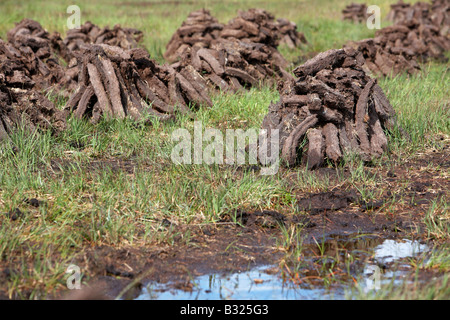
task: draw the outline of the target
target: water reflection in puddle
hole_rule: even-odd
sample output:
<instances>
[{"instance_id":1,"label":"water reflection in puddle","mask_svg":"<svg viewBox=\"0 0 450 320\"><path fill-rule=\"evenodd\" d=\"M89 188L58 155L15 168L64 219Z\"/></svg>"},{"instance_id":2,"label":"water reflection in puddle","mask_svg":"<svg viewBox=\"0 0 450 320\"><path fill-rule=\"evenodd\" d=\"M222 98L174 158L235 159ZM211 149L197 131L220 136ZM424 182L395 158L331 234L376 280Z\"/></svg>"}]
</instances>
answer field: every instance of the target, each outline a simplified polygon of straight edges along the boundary
<instances>
[{"instance_id":1,"label":"water reflection in puddle","mask_svg":"<svg viewBox=\"0 0 450 320\"><path fill-rule=\"evenodd\" d=\"M425 252L429 250L428 246L415 241L407 240L398 241L394 240L386 240L374 249L374 261L366 265L363 272L363 281L362 286L363 292L367 292L371 290L375 290L379 289L381 285L386 284L392 281L395 284L399 284L403 281L409 267L407 264L399 265L397 266L396 270L383 271L383 267L387 264L393 263L400 259L404 258L413 257L422 252Z\"/></svg>"},{"instance_id":2,"label":"water reflection in puddle","mask_svg":"<svg viewBox=\"0 0 450 320\"><path fill-rule=\"evenodd\" d=\"M260 300L299 299L345 299L345 289L352 285L348 283L340 283L331 287L298 285L288 281L284 281L278 272L273 272L275 266L260 266L245 272L222 275L218 274L206 275L195 278L192 291L187 291L170 288L172 284L149 283L137 299L141 300L156 299L169 300L173 299L182 300L217 300L230 299L249 300L256 299ZM403 268L386 271L382 268L388 264L395 263L398 259L411 257L428 250L428 246L411 240L385 240L380 244L368 250L372 257L362 270L360 284L364 291L377 290L382 284L394 280L401 283L402 276L406 274L407 264Z\"/></svg>"},{"instance_id":3,"label":"water reflection in puddle","mask_svg":"<svg viewBox=\"0 0 450 320\"><path fill-rule=\"evenodd\" d=\"M375 253L374 258L379 262L387 263L392 262L401 258L413 257L417 254L428 250L428 246L415 241L407 240L398 241L394 240L385 240L383 243L375 248Z\"/></svg>"}]
</instances>

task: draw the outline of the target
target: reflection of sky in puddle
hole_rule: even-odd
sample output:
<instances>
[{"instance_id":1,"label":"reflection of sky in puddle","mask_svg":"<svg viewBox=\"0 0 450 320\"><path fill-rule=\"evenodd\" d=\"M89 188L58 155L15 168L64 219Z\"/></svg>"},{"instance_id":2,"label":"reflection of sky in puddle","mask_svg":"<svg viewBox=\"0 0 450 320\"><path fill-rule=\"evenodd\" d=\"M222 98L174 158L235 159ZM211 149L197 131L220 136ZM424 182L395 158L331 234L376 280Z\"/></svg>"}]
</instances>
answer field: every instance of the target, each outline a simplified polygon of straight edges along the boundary
<instances>
[{"instance_id":1,"label":"reflection of sky in puddle","mask_svg":"<svg viewBox=\"0 0 450 320\"><path fill-rule=\"evenodd\" d=\"M301 287L288 282L283 282L279 274L269 274L263 271L272 266L261 266L246 272L236 273L225 275L206 275L195 278L193 291L189 292L177 289L167 289L165 284L152 283L145 287L137 299L190 300L215 300L230 299L249 300L256 299L260 300L297 299L307 300L312 299L343 299L346 286L342 285L339 290L331 291L323 287ZM394 262L399 259L413 256L429 249L426 245L408 240L386 240L372 250L375 262L366 265L361 276L363 280L364 291L375 289L381 284L395 277L401 277L401 273L390 271L382 273L377 264Z\"/></svg>"},{"instance_id":2,"label":"reflection of sky in puddle","mask_svg":"<svg viewBox=\"0 0 450 320\"><path fill-rule=\"evenodd\" d=\"M427 250L428 246L424 244L422 244L408 240L397 241L393 240L385 240L383 243L375 248L375 255L374 257L377 261L387 263L392 262L401 258L411 257L416 255L416 254Z\"/></svg>"},{"instance_id":3,"label":"reflection of sky in puddle","mask_svg":"<svg viewBox=\"0 0 450 320\"><path fill-rule=\"evenodd\" d=\"M185 299L212 300L232 299L247 300L257 299L262 300L293 299L315 299L325 294L325 289L302 289L297 286L288 283L284 283L278 274L268 274L264 272L269 266L263 266L251 270L247 272L235 273L223 276L219 275L206 275L195 278L195 286L191 292L170 289L161 293L159 290L164 290L164 286L159 284L155 284L145 287L139 299L160 299L165 300L176 299L181 300Z\"/></svg>"},{"instance_id":4,"label":"reflection of sky in puddle","mask_svg":"<svg viewBox=\"0 0 450 320\"><path fill-rule=\"evenodd\" d=\"M369 290L378 290L382 284L386 284L393 280L395 284L400 284L406 272L397 271L390 271L383 273L379 266L384 264L393 263L402 258L413 257L420 253L429 250L428 246L415 241L407 240L395 241L397 240L386 240L374 249L374 257L375 263L370 263L365 266L363 273L363 291L367 293Z\"/></svg>"}]
</instances>

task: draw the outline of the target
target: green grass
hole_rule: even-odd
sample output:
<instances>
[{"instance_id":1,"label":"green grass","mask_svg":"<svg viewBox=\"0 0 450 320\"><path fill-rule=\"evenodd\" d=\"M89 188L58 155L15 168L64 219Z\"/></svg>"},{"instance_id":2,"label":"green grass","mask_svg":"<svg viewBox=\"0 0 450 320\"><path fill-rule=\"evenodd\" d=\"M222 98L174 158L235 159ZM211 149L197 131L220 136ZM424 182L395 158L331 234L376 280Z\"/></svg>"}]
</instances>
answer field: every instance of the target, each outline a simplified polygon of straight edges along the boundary
<instances>
[{"instance_id":1,"label":"green grass","mask_svg":"<svg viewBox=\"0 0 450 320\"><path fill-rule=\"evenodd\" d=\"M0 264L20 266L7 285L10 297L29 298L42 298L43 294L65 287L64 272L68 263L85 248L100 245L117 247L173 244L174 233L159 227L164 217L180 225L216 223L225 214L239 208L295 211L296 188L306 192L324 191L334 187L326 176L321 178L303 168L294 168L296 185L295 190L285 179L290 172L264 177L253 172L240 170L237 166L199 165L186 166L173 164L169 156L175 143L170 140L172 132L180 127L193 131L193 121L187 117L180 117L172 123L159 123L156 119L152 125L138 124L128 121L104 120L96 126L71 118L68 130L56 137L46 133L31 133L19 130L0 147L0 212L6 212L19 207L25 215L14 222L0 214ZM77 1L82 10L82 22L89 20L101 26L118 24L143 30L145 36L143 44L154 58L161 62L165 45L190 11L206 7L223 23L236 15L238 10L261 6L277 16L295 21L310 43L298 50L280 49L291 62L300 56L339 47L347 41L371 37L375 33L362 25L340 21L340 11L349 1L240 1L195 1L177 5L159 4L140 6L132 3L141 1L110 2L105 0ZM412 157L415 152L440 145L436 134L450 135L449 82L448 66L432 63L424 66L420 74L413 77L401 76L378 80L398 114L398 121L411 137L411 142L395 131L390 138L390 158L401 159ZM214 107L200 110L195 114L195 121L202 121L203 128L236 129L259 128L270 103L279 99L275 89L264 87L235 95L218 94L213 97ZM6 40L6 32L24 17L37 20L50 31L66 32L66 8L70 3L55 1L7 1L0 4L0 37ZM368 199L374 198L378 177L369 174L359 160L349 158L350 178L341 178L339 184L359 187ZM443 221L449 204L438 202L425 214L431 236L448 241L448 217ZM289 259L301 256L301 230L285 230L279 248L292 248ZM23 203L23 198L39 198L47 204L35 209ZM386 13L392 1L374 1ZM373 164L381 168L385 159ZM57 104L62 107L64 101L56 100Z\"/></svg>"}]
</instances>

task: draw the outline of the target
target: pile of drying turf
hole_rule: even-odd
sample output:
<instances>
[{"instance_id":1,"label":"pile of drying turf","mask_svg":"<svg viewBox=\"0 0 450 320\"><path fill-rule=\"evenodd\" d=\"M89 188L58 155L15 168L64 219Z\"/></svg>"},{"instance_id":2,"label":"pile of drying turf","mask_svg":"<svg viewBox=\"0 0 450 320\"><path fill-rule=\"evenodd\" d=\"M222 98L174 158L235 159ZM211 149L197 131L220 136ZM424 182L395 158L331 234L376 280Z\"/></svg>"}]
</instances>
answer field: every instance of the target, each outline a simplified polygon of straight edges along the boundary
<instances>
[{"instance_id":1,"label":"pile of drying turf","mask_svg":"<svg viewBox=\"0 0 450 320\"><path fill-rule=\"evenodd\" d=\"M221 39L234 40L259 44L263 44L277 52L277 48L280 43L284 43L291 48L295 48L307 42L303 34L298 32L296 24L285 19L281 19L275 20L273 14L261 9L250 9L247 11L240 11L237 17L233 19L226 24L221 24L211 15L208 10L201 10L192 12L175 33L167 45L164 57L168 62L174 62L181 57L186 50L194 46L207 48L211 48L212 44Z\"/></svg>"},{"instance_id":2,"label":"pile of drying turf","mask_svg":"<svg viewBox=\"0 0 450 320\"><path fill-rule=\"evenodd\" d=\"M386 46L387 39L384 37L376 37L355 42L348 43L345 47L351 47L361 52L365 58L364 70L377 76L383 76L396 75L402 73L413 74L420 70L420 67L415 52L407 48Z\"/></svg>"},{"instance_id":3,"label":"pile of drying turf","mask_svg":"<svg viewBox=\"0 0 450 320\"><path fill-rule=\"evenodd\" d=\"M60 65L60 57L68 62L70 56L67 49L58 33L49 34L38 22L28 19L24 19L12 29L8 31L7 35L10 46L9 52L14 51L14 63L19 61L22 66L21 71L34 81L36 88L42 90L50 90L58 92L64 89L73 89L75 84L70 76L66 75L64 68ZM12 51L11 47L15 48Z\"/></svg>"},{"instance_id":4,"label":"pile of drying turf","mask_svg":"<svg viewBox=\"0 0 450 320\"><path fill-rule=\"evenodd\" d=\"M277 48L280 44L284 44L293 49L307 43L306 39L303 34L298 32L296 24L285 19L279 19L275 21L274 15L262 9L250 9L246 11L239 11L237 17L228 22L223 28L220 34L220 38L231 39L236 39L242 41L263 44L269 47L275 54L279 54Z\"/></svg>"},{"instance_id":5,"label":"pile of drying turf","mask_svg":"<svg viewBox=\"0 0 450 320\"><path fill-rule=\"evenodd\" d=\"M128 49L137 48L139 43L143 37L143 33L139 30L131 28L123 28L119 25L116 25L111 29L107 26L102 29L89 21L81 25L79 29L74 29L68 30L67 34L64 40L64 44L71 53L80 50L80 47L86 44L105 44L113 46L117 46L123 49Z\"/></svg>"},{"instance_id":6,"label":"pile of drying turf","mask_svg":"<svg viewBox=\"0 0 450 320\"><path fill-rule=\"evenodd\" d=\"M375 75L380 76L395 75L401 73L415 74L420 68L419 63L434 60L442 62L448 61L445 54L450 48L450 39L449 35L450 23L450 0L435 0L432 4L420 2L413 4L406 4L401 1L392 5L388 18L396 24L386 27L377 31L374 38L348 43L344 47L350 47L362 52L366 61L365 67ZM356 5L352 5L352 10L356 11Z\"/></svg>"},{"instance_id":7,"label":"pile of drying turf","mask_svg":"<svg viewBox=\"0 0 450 320\"><path fill-rule=\"evenodd\" d=\"M82 56L84 52L83 47L93 44L106 44L112 46L116 46L126 50L136 48L138 47L138 43L142 40L143 34L141 31L131 28L123 28L119 25L115 25L112 30L108 26L101 28L89 21L81 25L79 29L69 29L63 43L67 50L70 60L66 69L66 76L76 82L78 81L79 67L78 62L82 60Z\"/></svg>"},{"instance_id":8,"label":"pile of drying turf","mask_svg":"<svg viewBox=\"0 0 450 320\"><path fill-rule=\"evenodd\" d=\"M223 24L219 23L214 17L212 17L209 11L204 9L191 12L180 28L175 32L166 47L166 51L164 55L165 60L169 62L174 62L183 54L186 49L190 48L194 45L209 48L212 40L218 39L220 36L220 32L223 28Z\"/></svg>"},{"instance_id":9,"label":"pile of drying turf","mask_svg":"<svg viewBox=\"0 0 450 320\"><path fill-rule=\"evenodd\" d=\"M297 32L295 24L283 19L275 21L273 15L264 10L258 9L252 9L243 12L239 12L239 16L233 19L227 25L222 25L205 10L196 11L191 13L188 18L176 32L167 46L165 57L170 61L179 60L171 66L182 74L200 74L213 88L225 91L233 91L258 86L263 82L270 85L275 84L280 80L293 79L284 69L289 65L277 49L280 41L284 41L288 46L295 47L307 42L303 35Z\"/></svg>"},{"instance_id":10,"label":"pile of drying turf","mask_svg":"<svg viewBox=\"0 0 450 320\"><path fill-rule=\"evenodd\" d=\"M122 119L128 116L136 120L146 119L150 115L163 120L173 117L176 111L187 113L190 107L201 104L210 106L212 103L206 92L200 85L200 81L189 80L169 66L160 66L153 60L149 58L149 54L143 49L124 50L119 47L102 44L103 45L88 45L81 48L82 52L79 56L82 61L78 61L80 71L78 76L79 88L68 101L65 109L72 111L76 117L89 117L94 124L104 115L109 117Z\"/></svg>"},{"instance_id":11,"label":"pile of drying turf","mask_svg":"<svg viewBox=\"0 0 450 320\"><path fill-rule=\"evenodd\" d=\"M273 47L278 47L280 38L278 34L278 30L273 15L262 9L251 9L247 11L239 11L237 17L228 22L224 27L220 36L226 39L231 38L241 40L247 40L254 43L261 43Z\"/></svg>"},{"instance_id":12,"label":"pile of drying turf","mask_svg":"<svg viewBox=\"0 0 450 320\"><path fill-rule=\"evenodd\" d=\"M342 12L343 20L349 20L355 23L360 23L366 21L368 16L367 15L367 5L365 4L359 4L351 3L345 7Z\"/></svg>"},{"instance_id":13,"label":"pile of drying turf","mask_svg":"<svg viewBox=\"0 0 450 320\"><path fill-rule=\"evenodd\" d=\"M298 32L297 25L293 22L286 19L280 18L276 20L273 14L265 10L254 8L246 11L239 11L238 16L230 21L224 26L220 36L227 39L230 38L238 39L238 40L264 44L271 47L277 48L280 44L284 44L293 49L307 43L307 41L303 33Z\"/></svg>"},{"instance_id":14,"label":"pile of drying turf","mask_svg":"<svg viewBox=\"0 0 450 320\"><path fill-rule=\"evenodd\" d=\"M444 54L446 51L450 50L450 39L444 36L440 35L440 29L433 25L420 23L414 20L408 20L382 29L376 32L376 37L382 38L382 44L387 48L402 48L411 50L415 56L417 56L420 61L427 61L431 59L436 59L442 61L447 61Z\"/></svg>"},{"instance_id":15,"label":"pile of drying turf","mask_svg":"<svg viewBox=\"0 0 450 320\"><path fill-rule=\"evenodd\" d=\"M279 18L277 21L277 25L279 30L280 44L284 44L288 46L288 47L292 49L299 48L304 44L308 43L303 33L297 31L297 25L293 22L283 18Z\"/></svg>"},{"instance_id":16,"label":"pile of drying turf","mask_svg":"<svg viewBox=\"0 0 450 320\"><path fill-rule=\"evenodd\" d=\"M64 129L66 125L65 120L66 116L64 112L58 110L39 90L35 89L35 83L32 79L27 67L28 61L21 56L20 52L9 43L0 40L0 140L6 139L14 129L22 126L28 130L33 131L38 128L43 129L48 129L57 132Z\"/></svg>"},{"instance_id":17,"label":"pile of drying turf","mask_svg":"<svg viewBox=\"0 0 450 320\"><path fill-rule=\"evenodd\" d=\"M419 2L411 4L400 1L396 4L391 4L391 10L388 14L387 19L395 23L406 21L414 20L421 23L434 25L440 29L441 35L445 36L449 34L450 28L450 0L433 0L431 4L429 3Z\"/></svg>"},{"instance_id":18,"label":"pile of drying turf","mask_svg":"<svg viewBox=\"0 0 450 320\"><path fill-rule=\"evenodd\" d=\"M211 86L216 89L227 92L228 91L234 92L244 88L258 87L263 83L270 85L274 85L280 80L287 80L292 79L292 76L284 70L285 60L276 52L266 45L262 44L241 41L234 39L218 39L209 48L199 47L195 46L186 50L179 62L172 64L172 67L182 74L194 72L206 79Z\"/></svg>"},{"instance_id":19,"label":"pile of drying turf","mask_svg":"<svg viewBox=\"0 0 450 320\"><path fill-rule=\"evenodd\" d=\"M297 80L285 82L280 94L280 100L276 103L270 105L269 112L264 119L262 128L267 129L270 135L271 129L279 129L280 140L281 158L289 167L301 162L307 164L308 168L315 168L323 164L327 159L331 162L339 162L345 153L354 153L367 161L380 156L387 149L387 140L383 129L391 129L395 124L395 113L387 98L374 79L370 78L361 67L364 62L362 54L349 48L348 49L330 50L319 54L294 70Z\"/></svg>"},{"instance_id":20,"label":"pile of drying turf","mask_svg":"<svg viewBox=\"0 0 450 320\"><path fill-rule=\"evenodd\" d=\"M450 48L450 38L441 35L439 29L433 25L427 25L420 23L414 20L405 21L386 27L377 31L374 39L366 39L361 41L350 43L347 45L363 52L367 67L376 75L383 75L396 74L404 72L411 74L420 69L418 62L425 62L431 60L435 60L443 62L447 61L445 54Z\"/></svg>"}]
</instances>

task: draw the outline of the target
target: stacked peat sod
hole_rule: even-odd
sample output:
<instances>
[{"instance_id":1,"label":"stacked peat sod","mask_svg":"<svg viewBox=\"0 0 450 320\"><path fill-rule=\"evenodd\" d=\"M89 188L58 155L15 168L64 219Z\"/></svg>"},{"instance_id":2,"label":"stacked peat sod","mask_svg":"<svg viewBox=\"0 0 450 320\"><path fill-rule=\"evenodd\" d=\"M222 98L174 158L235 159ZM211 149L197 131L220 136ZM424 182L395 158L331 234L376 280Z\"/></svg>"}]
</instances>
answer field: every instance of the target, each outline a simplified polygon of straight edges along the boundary
<instances>
[{"instance_id":1,"label":"stacked peat sod","mask_svg":"<svg viewBox=\"0 0 450 320\"><path fill-rule=\"evenodd\" d=\"M352 4L346 6L343 10L342 13L343 17L343 20L349 20L355 23L361 23L367 20L368 17L367 12L367 5L365 4L360 4L350 3Z\"/></svg>"},{"instance_id":2,"label":"stacked peat sod","mask_svg":"<svg viewBox=\"0 0 450 320\"><path fill-rule=\"evenodd\" d=\"M4 42L0 38L0 141L6 139L17 127L22 127L28 130L33 131L39 128L44 130L49 129L56 133L64 129L66 125L66 116L64 112L60 111L36 88L35 83L31 78L29 70L36 70L30 67L30 63L36 63L36 60L30 62L27 58L23 57L19 51L9 43Z\"/></svg>"},{"instance_id":3,"label":"stacked peat sod","mask_svg":"<svg viewBox=\"0 0 450 320\"><path fill-rule=\"evenodd\" d=\"M380 76L395 75L401 73L413 74L420 69L419 62L425 62L431 60L435 60L443 62L447 61L445 54L450 48L450 39L448 35L450 24L449 11L450 13L450 1L434 1L432 5L425 3L419 2L412 5L400 2L391 6L392 10L389 14L389 18L396 23L377 31L374 39L367 39L360 41L350 43L346 45L362 52L366 61L366 67L375 75Z\"/></svg>"},{"instance_id":4,"label":"stacked peat sod","mask_svg":"<svg viewBox=\"0 0 450 320\"><path fill-rule=\"evenodd\" d=\"M73 74L67 73L60 63L59 56L68 62L71 56L58 33L49 34L38 22L28 19L24 19L7 33L8 40L10 44L14 49L15 60L20 60L23 65L23 70L17 70L18 74L21 73L32 79L35 84L36 89L48 91L54 91L67 96L69 91L74 89L76 84L73 80Z\"/></svg>"},{"instance_id":5,"label":"stacked peat sod","mask_svg":"<svg viewBox=\"0 0 450 320\"><path fill-rule=\"evenodd\" d=\"M277 55L267 45L241 41L234 39L218 39L208 48L199 47L195 46L186 50L179 61L171 65L175 69L182 74L191 73L195 73L199 79L206 79L210 87L226 92L235 92L244 88L258 87L263 83L270 85L274 85L280 80L287 80L292 79L292 76L284 70L285 63L283 58Z\"/></svg>"},{"instance_id":6,"label":"stacked peat sod","mask_svg":"<svg viewBox=\"0 0 450 320\"><path fill-rule=\"evenodd\" d=\"M196 11L190 14L188 18L176 32L167 46L165 57L171 61L179 59L171 66L182 74L200 74L215 89L234 92L243 88L249 88L259 86L262 82L272 85L281 80L293 79L291 75L284 70L289 64L278 51L277 47L282 39L296 46L306 42L303 35L298 33L295 24L285 20L274 21L274 16L264 10L258 9L251 9L244 12L239 12L239 16L225 25L221 25L205 10Z\"/></svg>"},{"instance_id":7,"label":"stacked peat sod","mask_svg":"<svg viewBox=\"0 0 450 320\"><path fill-rule=\"evenodd\" d=\"M383 129L392 129L395 124L395 113L383 92L374 79L370 78L361 67L364 62L362 54L350 48L330 50L319 54L294 70L297 80L285 83L280 93L281 97L279 102L270 105L269 112L264 119L262 128L268 130L270 136L271 129L279 129L280 140L281 158L287 166L292 166L299 162L307 163L308 168L312 169L318 167L328 160L335 163L341 160L345 152L358 154L365 162L380 156L387 149L387 140Z\"/></svg>"},{"instance_id":8,"label":"stacked peat sod","mask_svg":"<svg viewBox=\"0 0 450 320\"><path fill-rule=\"evenodd\" d=\"M450 50L450 38L441 36L438 28L432 25L424 25L414 20L410 20L386 27L376 32L374 39L367 39L354 43L353 47L361 50L364 54L368 68L375 74L380 74L385 76L391 73L396 74L403 72L410 74L414 73L420 69L418 62L425 62L432 60L443 62L447 61L445 53Z\"/></svg>"},{"instance_id":9,"label":"stacked peat sod","mask_svg":"<svg viewBox=\"0 0 450 320\"><path fill-rule=\"evenodd\" d=\"M209 11L204 9L191 12L187 18L182 24L180 28L175 32L166 47L166 51L164 55L165 60L171 63L177 61L187 49L195 45L201 47L209 48L211 45L211 41L220 38L220 32L223 28L223 24L219 23L214 17L212 17Z\"/></svg>"},{"instance_id":10,"label":"stacked peat sod","mask_svg":"<svg viewBox=\"0 0 450 320\"><path fill-rule=\"evenodd\" d=\"M195 45L199 47L211 48L212 44L221 39L236 40L266 45L269 49L273 51L272 55L279 55L279 60L283 59L276 49L281 42L291 48L295 48L307 42L303 34L298 32L296 24L285 19L279 19L275 21L274 16L270 13L261 9L250 9L247 11L240 11L238 16L225 25L221 24L212 16L208 10L204 9L192 12L175 33L167 45L164 57L168 62L176 62L187 50Z\"/></svg>"},{"instance_id":11,"label":"stacked peat sod","mask_svg":"<svg viewBox=\"0 0 450 320\"><path fill-rule=\"evenodd\" d=\"M81 61L78 61L80 72L78 76L79 88L68 101L65 109L72 111L77 118L87 117L94 123L98 122L102 115L120 119L130 117L136 120L147 119L149 115L164 120L172 118L176 111L188 113L191 106L203 104L211 106L212 102L198 82L191 82L169 66L160 66L153 60L149 58L149 54L143 49L124 50L119 47L102 44L100 45L87 45L82 47Z\"/></svg>"},{"instance_id":12,"label":"stacked peat sod","mask_svg":"<svg viewBox=\"0 0 450 320\"><path fill-rule=\"evenodd\" d=\"M377 36L388 38L388 42L385 46L402 46L413 51L420 61L427 61L431 59L436 59L442 62L446 62L447 60L444 53L450 49L450 0L434 0L432 4L420 2L410 5L406 5L402 2L392 5L388 18L395 23L395 25L379 30L376 35Z\"/></svg>"},{"instance_id":13,"label":"stacked peat sod","mask_svg":"<svg viewBox=\"0 0 450 320\"><path fill-rule=\"evenodd\" d=\"M79 51L82 46L86 44L105 44L119 47L126 50L136 48L138 47L138 43L142 40L143 36L142 31L131 28L123 28L119 25L116 25L111 29L107 26L102 29L89 21L81 25L79 29L74 29L68 30L67 34L64 40L64 44L70 53Z\"/></svg>"},{"instance_id":14,"label":"stacked peat sod","mask_svg":"<svg viewBox=\"0 0 450 320\"><path fill-rule=\"evenodd\" d=\"M308 43L304 34L297 30L297 25L293 22L283 18L279 18L277 21L277 25L279 30L280 38L280 44L285 44L291 49L300 48L304 44Z\"/></svg>"},{"instance_id":15,"label":"stacked peat sod","mask_svg":"<svg viewBox=\"0 0 450 320\"><path fill-rule=\"evenodd\" d=\"M223 28L219 36L226 39L231 38L256 43L264 44L272 48L276 49L280 43L284 43L291 48L300 47L301 44L307 43L306 39L303 34L298 32L296 24L285 19L278 19L276 22L274 15L262 9L254 9L256 8L245 11L239 11L238 16L230 21Z\"/></svg>"},{"instance_id":16,"label":"stacked peat sod","mask_svg":"<svg viewBox=\"0 0 450 320\"><path fill-rule=\"evenodd\" d=\"M391 10L388 14L387 19L395 23L406 21L415 20L421 23L428 24L432 24L439 28L441 36L448 36L450 29L450 0L433 0L432 3L417 2L413 4L405 3L401 0L396 4L391 4Z\"/></svg>"},{"instance_id":17,"label":"stacked peat sod","mask_svg":"<svg viewBox=\"0 0 450 320\"><path fill-rule=\"evenodd\" d=\"M349 42L343 47L350 47L361 52L365 58L364 70L376 76L383 76L396 75L402 73L413 74L420 70L420 67L417 58L416 52L404 46L399 41L393 42L389 40L390 38L378 33L376 37L355 42ZM387 34L391 31L390 30L385 28L380 31ZM387 28L393 29L402 28L396 25ZM394 35L397 36L398 32Z\"/></svg>"},{"instance_id":18,"label":"stacked peat sod","mask_svg":"<svg viewBox=\"0 0 450 320\"><path fill-rule=\"evenodd\" d=\"M142 31L131 28L123 28L119 25L115 25L111 30L108 26L101 28L94 24L88 21L86 22L77 29L72 29L68 30L67 34L62 44L67 48L67 53L70 60L67 67L66 72L67 76L77 83L78 79L79 69L78 61L82 60L82 55L84 51L82 48L87 45L96 44L106 44L112 46L117 46L126 50L137 48L143 37Z\"/></svg>"}]
</instances>

